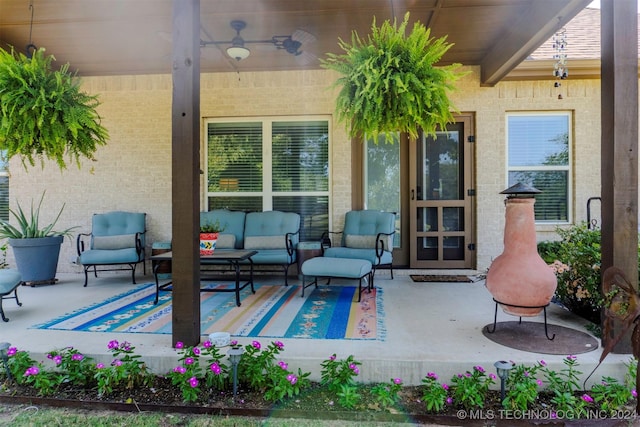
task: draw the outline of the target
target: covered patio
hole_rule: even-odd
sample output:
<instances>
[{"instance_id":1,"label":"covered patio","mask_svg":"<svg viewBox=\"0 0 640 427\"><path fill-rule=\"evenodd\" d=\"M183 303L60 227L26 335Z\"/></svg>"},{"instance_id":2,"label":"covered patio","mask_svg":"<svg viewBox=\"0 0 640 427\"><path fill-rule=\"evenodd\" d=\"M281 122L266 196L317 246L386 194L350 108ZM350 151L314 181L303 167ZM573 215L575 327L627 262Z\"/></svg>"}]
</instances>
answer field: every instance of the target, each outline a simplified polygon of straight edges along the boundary
<instances>
[{"instance_id":1,"label":"covered patio","mask_svg":"<svg viewBox=\"0 0 640 427\"><path fill-rule=\"evenodd\" d=\"M340 359L351 355L362 364L359 380L363 382L385 382L398 376L407 384L419 385L427 372L435 372L444 380L480 364L490 371L497 360L511 360L518 364L533 365L543 358L554 370L562 369L562 360L567 354L552 355L519 350L496 343L482 334L483 327L493 323L494 303L482 280L474 282L413 282L409 275L425 273L400 269L394 273L395 279L391 280L387 271L380 271L375 285L384 291L383 308L386 333L382 340L308 339L280 339L286 346L280 357L293 368L311 372L313 379L320 379L320 363L335 353ZM70 345L98 361L110 363L113 356L106 347L110 340L129 341L155 374L164 374L175 366L178 356L171 344L171 334L83 332L35 329L34 326L87 306L89 301L98 302L153 281L152 276L138 277L138 285L132 285L128 274L104 274L92 280L87 288L82 288L83 274L62 274L55 285L33 287L20 286L17 291L23 307L18 307L12 299L4 301L4 310L10 321L0 325L2 329L1 339L20 349L29 351L36 360L46 360L46 352ZM623 379L630 355L610 354L588 382L599 381L604 374ZM553 304L548 308L548 323L587 333L584 320ZM593 370L602 354L599 348L577 355L583 377ZM259 273L255 282L280 286L280 280ZM233 336L244 346L255 339L267 344L271 339ZM506 315L499 309L497 322L518 321L516 317ZM291 285L298 288L294 298L298 298L300 281L292 276ZM430 271L429 274L453 274L455 271ZM524 321L544 322L542 315ZM353 284L334 280L331 285ZM557 346L565 344L558 340ZM469 271L457 272L466 275Z\"/></svg>"},{"instance_id":2,"label":"covered patio","mask_svg":"<svg viewBox=\"0 0 640 427\"><path fill-rule=\"evenodd\" d=\"M174 319L174 335L81 333L32 329L34 325L130 289L128 276L104 276L83 290L81 275L70 273L59 274L59 283L51 287L19 288L24 307L12 307L12 301L6 301L5 309L11 321L5 325L2 340L41 357L50 349L71 345L96 358L108 361L107 342L112 339L130 341L157 374L170 370L178 357L172 347L177 339L191 344L203 340L193 322L200 314L194 283L198 282L196 245L197 213L202 205L199 170L200 146L199 73L318 69L318 63L300 65L293 56L269 57L250 69L226 58L218 62L204 55L198 70L182 69L174 72L173 131L171 149L173 170L183 171L163 180L148 180L172 183L172 188L161 187L155 194L174 194L170 204L153 199L160 207L152 230L167 230L174 239L177 259L176 283L184 285L176 296L182 317ZM418 384L428 370L447 378L476 364L488 366L503 358L530 365L542 358L559 370L564 356L529 353L501 346L483 336L481 329L493 320L494 303L482 283L413 283L409 277L410 270L402 270L393 281L381 277L376 284L384 289L387 332L386 341L314 340L312 346L305 340L285 340L285 357L292 366L313 372L317 379L320 362L334 353L345 356L351 354L363 362L362 381L386 381L393 376L402 377L407 384ZM135 12L100 1L104 13L72 7L78 3L66 2L66 7L37 4L34 39L29 39L29 13L24 1L0 0L0 40L18 46L47 39L48 52L79 67L80 76L132 75L171 74L173 52L174 64L191 64L190 57L199 57L200 41L230 40L226 34L207 39L208 24L199 29L196 20L187 21L184 34L172 29L171 2L138 2ZM590 1L586 0L564 1L491 1L478 6L474 1L425 1L422 9L413 9L431 26L441 23L442 33L448 32L457 46L449 60L481 67L480 86L494 86L532 51ZM265 19L276 17L287 20L288 26L302 26L310 12L296 9L291 2L259 2L263 7L237 11L237 2L218 2L218 9L210 9L213 2L202 2L201 19L211 23L211 28L228 28L231 19L248 16L249 29L242 34L248 39L270 37L283 26L282 21ZM401 15L411 2L375 2L378 9L359 15L363 2L353 2L353 10L344 15L367 16L358 25L325 12L344 2L328 2L320 24L308 28L320 37L313 48L318 55L331 50L323 45L329 39L335 48L337 37L348 38L351 28L365 33L376 10L381 18ZM630 185L621 202L620 188L613 188L613 177L603 181L608 220L607 237L615 230L636 230L637 218L619 218L612 206L630 205L632 213L637 213L637 191ZM344 210L360 208L363 189L342 187L345 199L336 203L331 215L339 219ZM606 374L621 378L628 355L610 355L591 380ZM557 307L550 308L549 322L580 328L582 322ZM617 239L608 264L631 260L625 239ZM591 371L601 355L598 350L578 356L584 374ZM82 201L75 206L78 218L87 218L104 203ZM631 135L613 135L637 147L637 118L629 115ZM622 111L627 104L612 96L609 111ZM612 162L627 155L610 147L605 159ZM34 192L48 181L28 178ZM603 97L619 91L620 78L614 88L605 87ZM344 181L362 172L355 168L342 174ZM77 13L56 19L56 12L65 13L72 8ZM636 166L630 165L629 179L634 182ZM613 116L602 120L613 127ZM257 60L261 51L257 47L252 53ZM501 227L488 227L495 234ZM116 43L105 42L118 35ZM149 200L144 200L144 209L149 209ZM86 19L94 13L102 18ZM150 276L138 283L152 282ZM24 178L17 169L16 179ZM74 33L70 44L68 32Z\"/></svg>"}]
</instances>

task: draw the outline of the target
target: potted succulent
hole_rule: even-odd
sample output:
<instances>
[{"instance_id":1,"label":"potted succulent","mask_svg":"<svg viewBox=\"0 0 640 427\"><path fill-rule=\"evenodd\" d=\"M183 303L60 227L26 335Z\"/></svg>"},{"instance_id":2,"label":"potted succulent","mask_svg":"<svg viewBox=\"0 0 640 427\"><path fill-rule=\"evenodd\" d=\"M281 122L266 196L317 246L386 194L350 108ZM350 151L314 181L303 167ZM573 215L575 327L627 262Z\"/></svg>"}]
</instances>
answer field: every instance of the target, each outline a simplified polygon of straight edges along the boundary
<instances>
[{"instance_id":1,"label":"potted succulent","mask_svg":"<svg viewBox=\"0 0 640 427\"><path fill-rule=\"evenodd\" d=\"M53 56L45 56L43 47L34 51L31 57L16 52L12 49L8 52L0 48L0 147L7 161L14 156L20 157L24 166L34 166L37 158L43 167L45 159L54 160L61 170L66 168L66 156L80 166L80 158L85 157L91 160L95 160L93 155L98 146L106 144L108 136L107 130L102 126L96 108L99 104L98 97L81 92L79 79L69 71L69 64L65 64L58 70L52 69Z\"/></svg>"},{"instance_id":2,"label":"potted succulent","mask_svg":"<svg viewBox=\"0 0 640 427\"><path fill-rule=\"evenodd\" d=\"M200 225L200 256L212 255L215 249L219 233L224 230L217 219L215 222L207 222Z\"/></svg>"},{"instance_id":3,"label":"potted succulent","mask_svg":"<svg viewBox=\"0 0 640 427\"><path fill-rule=\"evenodd\" d=\"M435 39L430 36L430 30L419 22L415 23L409 35L404 35L410 18L407 12L401 25L386 21L378 28L374 17L371 34L364 40L354 30L351 44L338 40L343 54L327 54L327 58L321 60L322 67L338 72L341 76L334 85L340 88L336 103L336 115L340 121L345 121L350 127L350 136L371 137L376 141L379 134L392 134L396 132L407 132L411 138L417 138L419 130L434 136L437 128L445 129L446 125L454 121L453 113L455 109L448 98L448 92L454 89L453 83L465 74L457 71L461 64L434 66L453 44L446 42L446 37ZM385 139L393 142L394 137Z\"/></svg>"},{"instance_id":4,"label":"potted succulent","mask_svg":"<svg viewBox=\"0 0 640 427\"><path fill-rule=\"evenodd\" d=\"M22 276L23 281L31 284L54 283L60 249L64 236L70 236L70 231L77 227L72 227L62 231L52 230L59 219L64 208L64 204L53 221L45 226L40 226L40 211L44 196L44 192L35 210L32 200L30 212L28 216L18 202L17 210L9 209L10 214L17 220L17 227L4 220L0 220L0 238L6 238L13 251L18 269Z\"/></svg>"}]
</instances>

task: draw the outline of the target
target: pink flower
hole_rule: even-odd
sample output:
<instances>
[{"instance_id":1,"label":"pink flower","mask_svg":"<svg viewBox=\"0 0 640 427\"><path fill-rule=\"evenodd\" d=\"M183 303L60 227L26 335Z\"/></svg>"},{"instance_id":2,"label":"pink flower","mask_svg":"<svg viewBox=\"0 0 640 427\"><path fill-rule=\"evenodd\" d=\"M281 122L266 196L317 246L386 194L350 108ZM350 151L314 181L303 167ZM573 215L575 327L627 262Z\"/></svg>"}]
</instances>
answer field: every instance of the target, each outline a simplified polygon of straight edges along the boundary
<instances>
[{"instance_id":1,"label":"pink flower","mask_svg":"<svg viewBox=\"0 0 640 427\"><path fill-rule=\"evenodd\" d=\"M122 365L124 363L119 359L114 359L112 363L113 366L117 366L118 367Z\"/></svg>"},{"instance_id":2,"label":"pink flower","mask_svg":"<svg viewBox=\"0 0 640 427\"><path fill-rule=\"evenodd\" d=\"M587 394L583 394L582 397L583 400L588 403L591 403L595 400L592 397Z\"/></svg>"},{"instance_id":3,"label":"pink flower","mask_svg":"<svg viewBox=\"0 0 640 427\"><path fill-rule=\"evenodd\" d=\"M203 347L208 349L209 348L213 345L212 344L210 340L208 340L203 343Z\"/></svg>"},{"instance_id":4,"label":"pink flower","mask_svg":"<svg viewBox=\"0 0 640 427\"><path fill-rule=\"evenodd\" d=\"M196 377L192 377L189 379L189 383L192 388L194 388L198 386L199 382L197 378Z\"/></svg>"},{"instance_id":5,"label":"pink flower","mask_svg":"<svg viewBox=\"0 0 640 427\"><path fill-rule=\"evenodd\" d=\"M196 355L196 356L201 354L201 351L198 347L194 347L193 350L193 354Z\"/></svg>"},{"instance_id":6,"label":"pink flower","mask_svg":"<svg viewBox=\"0 0 640 427\"><path fill-rule=\"evenodd\" d=\"M442 388L445 390L449 390L449 386L445 383L442 383Z\"/></svg>"},{"instance_id":7,"label":"pink flower","mask_svg":"<svg viewBox=\"0 0 640 427\"><path fill-rule=\"evenodd\" d=\"M187 365L192 365L194 363L194 359L191 357L187 357L186 359L185 357L184 363Z\"/></svg>"},{"instance_id":8,"label":"pink flower","mask_svg":"<svg viewBox=\"0 0 640 427\"><path fill-rule=\"evenodd\" d=\"M547 364L545 360L540 360L539 362L541 366L546 366Z\"/></svg>"},{"instance_id":9,"label":"pink flower","mask_svg":"<svg viewBox=\"0 0 640 427\"><path fill-rule=\"evenodd\" d=\"M297 382L297 378L294 374L290 374L288 375L287 376L287 380L293 385Z\"/></svg>"},{"instance_id":10,"label":"pink flower","mask_svg":"<svg viewBox=\"0 0 640 427\"><path fill-rule=\"evenodd\" d=\"M119 347L119 342L117 340L113 340L108 343L108 349L115 349Z\"/></svg>"},{"instance_id":11,"label":"pink flower","mask_svg":"<svg viewBox=\"0 0 640 427\"><path fill-rule=\"evenodd\" d=\"M210 365L210 369L215 375L219 375L221 373L221 369L219 365L215 362Z\"/></svg>"},{"instance_id":12,"label":"pink flower","mask_svg":"<svg viewBox=\"0 0 640 427\"><path fill-rule=\"evenodd\" d=\"M542 386L543 384L543 382L539 379L537 379L536 382L538 386Z\"/></svg>"},{"instance_id":13,"label":"pink flower","mask_svg":"<svg viewBox=\"0 0 640 427\"><path fill-rule=\"evenodd\" d=\"M39 369L38 366L32 366L26 370L24 376L27 376L36 375L39 373Z\"/></svg>"},{"instance_id":14,"label":"pink flower","mask_svg":"<svg viewBox=\"0 0 640 427\"><path fill-rule=\"evenodd\" d=\"M284 348L284 344L283 343L279 341L275 341L274 344L279 350L282 350Z\"/></svg>"},{"instance_id":15,"label":"pink flower","mask_svg":"<svg viewBox=\"0 0 640 427\"><path fill-rule=\"evenodd\" d=\"M402 383L402 379L400 378L394 378L393 380L394 384L399 385L403 384Z\"/></svg>"},{"instance_id":16,"label":"pink flower","mask_svg":"<svg viewBox=\"0 0 640 427\"><path fill-rule=\"evenodd\" d=\"M474 369L479 372L482 373L486 372L485 371L483 367L479 365L475 366L474 365Z\"/></svg>"},{"instance_id":17,"label":"pink flower","mask_svg":"<svg viewBox=\"0 0 640 427\"><path fill-rule=\"evenodd\" d=\"M453 403L453 398L451 397L447 397L446 401L447 405L452 405Z\"/></svg>"},{"instance_id":18,"label":"pink flower","mask_svg":"<svg viewBox=\"0 0 640 427\"><path fill-rule=\"evenodd\" d=\"M231 340L230 343L231 346L236 346L238 345L238 341L236 340Z\"/></svg>"},{"instance_id":19,"label":"pink flower","mask_svg":"<svg viewBox=\"0 0 640 427\"><path fill-rule=\"evenodd\" d=\"M565 358L570 361L574 361L578 358L574 355L569 355Z\"/></svg>"},{"instance_id":20,"label":"pink flower","mask_svg":"<svg viewBox=\"0 0 640 427\"><path fill-rule=\"evenodd\" d=\"M186 372L186 368L180 365L181 366L177 366L172 370L177 373L184 374Z\"/></svg>"},{"instance_id":21,"label":"pink flower","mask_svg":"<svg viewBox=\"0 0 640 427\"><path fill-rule=\"evenodd\" d=\"M72 355L71 359L75 361L80 361L84 359L84 356L81 354L77 353Z\"/></svg>"},{"instance_id":22,"label":"pink flower","mask_svg":"<svg viewBox=\"0 0 640 427\"><path fill-rule=\"evenodd\" d=\"M16 354L17 352L17 348L15 347L10 347L7 351L7 355L10 357Z\"/></svg>"},{"instance_id":23,"label":"pink flower","mask_svg":"<svg viewBox=\"0 0 640 427\"><path fill-rule=\"evenodd\" d=\"M329 360L331 361L335 361L336 359L336 354L332 354L334 355L330 356Z\"/></svg>"},{"instance_id":24,"label":"pink flower","mask_svg":"<svg viewBox=\"0 0 640 427\"><path fill-rule=\"evenodd\" d=\"M426 376L428 378L436 380L438 379L438 375L436 373L432 372L428 372Z\"/></svg>"},{"instance_id":25,"label":"pink flower","mask_svg":"<svg viewBox=\"0 0 640 427\"><path fill-rule=\"evenodd\" d=\"M255 340L253 342L252 340L252 345L255 349L259 350L261 347L261 346L260 342L259 342Z\"/></svg>"},{"instance_id":26,"label":"pink flower","mask_svg":"<svg viewBox=\"0 0 640 427\"><path fill-rule=\"evenodd\" d=\"M490 372L489 377L490 379L495 380L496 378L495 374L491 373Z\"/></svg>"},{"instance_id":27,"label":"pink flower","mask_svg":"<svg viewBox=\"0 0 640 427\"><path fill-rule=\"evenodd\" d=\"M636 398L638 395L636 389L632 389L631 393L634 398Z\"/></svg>"},{"instance_id":28,"label":"pink flower","mask_svg":"<svg viewBox=\"0 0 640 427\"><path fill-rule=\"evenodd\" d=\"M58 365L62 363L62 357L61 355L57 355L53 357L54 363L55 361L56 365Z\"/></svg>"},{"instance_id":29,"label":"pink flower","mask_svg":"<svg viewBox=\"0 0 640 427\"><path fill-rule=\"evenodd\" d=\"M131 344L129 342L125 341L120 346L121 349L126 351L130 351L131 349Z\"/></svg>"},{"instance_id":30,"label":"pink flower","mask_svg":"<svg viewBox=\"0 0 640 427\"><path fill-rule=\"evenodd\" d=\"M279 363L278 361L278 365L284 370L287 370L288 368L288 364L286 362L282 361L280 361Z\"/></svg>"},{"instance_id":31,"label":"pink flower","mask_svg":"<svg viewBox=\"0 0 640 427\"><path fill-rule=\"evenodd\" d=\"M106 366L102 363L97 363L96 365L96 369L102 369Z\"/></svg>"},{"instance_id":32,"label":"pink flower","mask_svg":"<svg viewBox=\"0 0 640 427\"><path fill-rule=\"evenodd\" d=\"M176 349L180 349L184 348L184 343L180 341L179 341L175 343L175 347Z\"/></svg>"}]
</instances>

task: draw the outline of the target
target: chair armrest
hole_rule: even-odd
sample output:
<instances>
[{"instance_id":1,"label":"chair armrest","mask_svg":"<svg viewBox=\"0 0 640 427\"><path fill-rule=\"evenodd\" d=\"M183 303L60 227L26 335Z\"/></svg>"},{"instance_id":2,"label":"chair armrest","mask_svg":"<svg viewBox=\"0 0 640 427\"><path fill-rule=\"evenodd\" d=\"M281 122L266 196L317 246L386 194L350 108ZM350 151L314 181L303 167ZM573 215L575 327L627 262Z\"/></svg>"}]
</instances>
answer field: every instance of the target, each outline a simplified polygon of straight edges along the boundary
<instances>
[{"instance_id":1,"label":"chair armrest","mask_svg":"<svg viewBox=\"0 0 640 427\"><path fill-rule=\"evenodd\" d=\"M296 235L299 235L300 231L299 228L295 233L289 232L285 234L285 240L287 252L290 258L291 260L295 249L292 241L292 237Z\"/></svg>"},{"instance_id":2,"label":"chair armrest","mask_svg":"<svg viewBox=\"0 0 640 427\"><path fill-rule=\"evenodd\" d=\"M78 257L81 253L85 251L85 246L84 237L90 237L92 233L79 233L77 237L76 245Z\"/></svg>"},{"instance_id":3,"label":"chair armrest","mask_svg":"<svg viewBox=\"0 0 640 427\"><path fill-rule=\"evenodd\" d=\"M141 254L144 250L142 243L141 236L145 235L146 231L144 232L136 232L135 236L136 250L137 254L139 259Z\"/></svg>"},{"instance_id":4,"label":"chair armrest","mask_svg":"<svg viewBox=\"0 0 640 427\"><path fill-rule=\"evenodd\" d=\"M342 231L325 231L321 236L321 249L323 257L325 249L332 247L332 235L337 234L341 234L344 232Z\"/></svg>"},{"instance_id":5,"label":"chair armrest","mask_svg":"<svg viewBox=\"0 0 640 427\"><path fill-rule=\"evenodd\" d=\"M381 258L385 250L385 242L383 242L387 239L383 239L380 237L385 236L392 236L395 234L395 230L394 232L388 233L378 233L376 237L376 256L379 260ZM392 248L388 248L389 251L392 251Z\"/></svg>"}]
</instances>

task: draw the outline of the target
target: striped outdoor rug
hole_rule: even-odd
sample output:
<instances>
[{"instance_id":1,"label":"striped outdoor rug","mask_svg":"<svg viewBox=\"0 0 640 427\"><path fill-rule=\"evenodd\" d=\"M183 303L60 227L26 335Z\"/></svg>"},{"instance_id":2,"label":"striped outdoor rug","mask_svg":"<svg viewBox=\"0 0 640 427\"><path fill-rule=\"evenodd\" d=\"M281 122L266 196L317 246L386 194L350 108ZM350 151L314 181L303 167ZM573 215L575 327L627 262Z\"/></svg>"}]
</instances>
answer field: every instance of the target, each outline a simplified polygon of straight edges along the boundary
<instances>
[{"instance_id":1,"label":"striped outdoor rug","mask_svg":"<svg viewBox=\"0 0 640 427\"><path fill-rule=\"evenodd\" d=\"M203 335L219 331L230 332L232 336L245 337L300 338L313 339L349 339L384 340L385 332L382 290L378 289L363 293L361 302L357 303L357 286L321 286L317 289L309 288L302 299L299 286L255 285L256 294L252 294L248 287L241 291L241 307L236 306L234 292L201 292L201 331ZM171 334L172 306L172 292L161 292L158 304L154 305L155 284L147 284L104 301L32 327L39 329L46 329L93 332L115 332ZM231 286L228 284L211 284L210 287Z\"/></svg>"}]
</instances>

